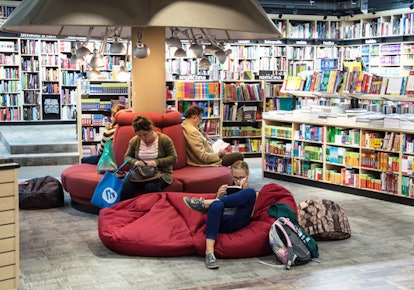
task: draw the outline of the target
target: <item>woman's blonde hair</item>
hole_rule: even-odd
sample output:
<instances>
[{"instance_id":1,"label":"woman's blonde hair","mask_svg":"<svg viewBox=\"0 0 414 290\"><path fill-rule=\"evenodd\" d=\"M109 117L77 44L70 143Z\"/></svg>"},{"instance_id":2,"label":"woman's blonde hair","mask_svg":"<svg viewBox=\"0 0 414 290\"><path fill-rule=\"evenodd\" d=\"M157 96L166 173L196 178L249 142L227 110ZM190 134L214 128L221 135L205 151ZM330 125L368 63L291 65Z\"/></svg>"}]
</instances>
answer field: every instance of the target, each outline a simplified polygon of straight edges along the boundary
<instances>
[{"instance_id":1,"label":"woman's blonde hair","mask_svg":"<svg viewBox=\"0 0 414 290\"><path fill-rule=\"evenodd\" d=\"M113 128L117 123L115 116L117 112L126 108L126 106L122 104L119 103L117 104L113 107L111 109L111 124Z\"/></svg>"},{"instance_id":2,"label":"woman's blonde hair","mask_svg":"<svg viewBox=\"0 0 414 290\"><path fill-rule=\"evenodd\" d=\"M233 169L239 169L244 170L247 175L249 175L249 168L248 164L244 161L240 160L235 161L230 167L233 171Z\"/></svg>"}]
</instances>

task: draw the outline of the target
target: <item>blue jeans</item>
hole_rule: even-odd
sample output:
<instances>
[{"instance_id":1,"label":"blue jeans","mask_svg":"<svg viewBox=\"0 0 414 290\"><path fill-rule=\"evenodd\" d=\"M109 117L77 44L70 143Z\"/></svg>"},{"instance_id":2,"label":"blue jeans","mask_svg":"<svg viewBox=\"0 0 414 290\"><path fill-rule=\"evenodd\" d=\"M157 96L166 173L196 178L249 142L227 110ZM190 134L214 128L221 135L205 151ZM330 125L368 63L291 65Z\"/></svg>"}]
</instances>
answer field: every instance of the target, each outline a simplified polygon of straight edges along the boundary
<instances>
[{"instance_id":1,"label":"blue jeans","mask_svg":"<svg viewBox=\"0 0 414 290\"><path fill-rule=\"evenodd\" d=\"M232 233L248 225L256 200L256 191L250 187L228 196L222 197L222 198L211 203L208 210L206 226L206 238L215 240L218 233ZM225 208L237 208L235 213L232 215L223 214Z\"/></svg>"},{"instance_id":2,"label":"blue jeans","mask_svg":"<svg viewBox=\"0 0 414 290\"><path fill-rule=\"evenodd\" d=\"M159 192L163 191L163 190L168 184L161 178L155 180L144 182L133 182L129 180L128 175L124 178L128 178L124 181L121 191L120 196L120 201L125 200L136 197L137 196L144 193Z\"/></svg>"},{"instance_id":3,"label":"blue jeans","mask_svg":"<svg viewBox=\"0 0 414 290\"><path fill-rule=\"evenodd\" d=\"M82 157L81 162L82 163L92 164L97 165L101 156L102 155L90 155L92 156L88 156Z\"/></svg>"}]
</instances>

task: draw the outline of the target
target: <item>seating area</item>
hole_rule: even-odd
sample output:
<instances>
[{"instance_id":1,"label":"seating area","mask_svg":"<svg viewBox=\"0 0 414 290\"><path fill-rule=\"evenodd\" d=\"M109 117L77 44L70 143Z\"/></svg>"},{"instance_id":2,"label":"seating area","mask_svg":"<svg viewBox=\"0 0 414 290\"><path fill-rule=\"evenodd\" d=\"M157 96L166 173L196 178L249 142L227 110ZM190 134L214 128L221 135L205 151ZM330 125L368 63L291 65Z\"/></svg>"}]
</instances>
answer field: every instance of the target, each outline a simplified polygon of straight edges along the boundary
<instances>
[{"instance_id":1,"label":"seating area","mask_svg":"<svg viewBox=\"0 0 414 290\"><path fill-rule=\"evenodd\" d=\"M123 201L112 207L101 210L98 221L98 228L100 239L107 248L117 253L128 255L157 257L197 255L203 256L205 252L205 240L206 214L201 214L188 208L183 201L183 196L194 196L206 198L214 198L216 194L198 194L190 193L185 195L177 192L159 192L139 196L132 199ZM275 203L282 203L288 205L296 214L297 206L292 193L282 186L274 183L264 185L260 192L255 207L255 211L248 226L230 234L218 234L214 251L218 258L243 258L260 256L270 254L272 250L269 246L268 234L274 219L268 212L268 207Z\"/></svg>"},{"instance_id":2,"label":"seating area","mask_svg":"<svg viewBox=\"0 0 414 290\"><path fill-rule=\"evenodd\" d=\"M118 122L113 141L114 152L116 161L118 165L122 164L124 155L128 147L129 140L135 135L131 125L133 120L136 116L141 114L146 116L152 120L154 125L155 130L166 134L171 138L175 146L178 157L178 161L173 168L173 175L174 179L173 183L165 188L164 192L211 193L216 192L218 187L223 184L230 184L232 180L230 168L224 166L216 167L200 167L188 166L186 162L187 156L185 146L185 139L181 125L182 116L180 112L176 111L168 111L165 113L143 112L133 112L130 110L121 110L116 116ZM86 212L93 213L98 213L99 209L90 202L95 189L103 175L97 173L97 166L89 164L75 164L65 169L61 175L61 180L64 190L70 194L72 206L76 209Z\"/></svg>"}]
</instances>

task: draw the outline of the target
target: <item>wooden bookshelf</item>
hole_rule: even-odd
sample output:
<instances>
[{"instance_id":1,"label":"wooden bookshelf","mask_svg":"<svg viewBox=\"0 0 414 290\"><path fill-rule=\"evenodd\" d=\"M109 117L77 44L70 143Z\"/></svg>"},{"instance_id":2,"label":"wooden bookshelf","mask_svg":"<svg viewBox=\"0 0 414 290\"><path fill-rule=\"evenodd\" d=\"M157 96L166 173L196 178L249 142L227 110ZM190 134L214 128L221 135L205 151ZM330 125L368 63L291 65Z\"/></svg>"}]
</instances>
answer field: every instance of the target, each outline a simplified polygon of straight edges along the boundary
<instances>
[{"instance_id":1,"label":"wooden bookshelf","mask_svg":"<svg viewBox=\"0 0 414 290\"><path fill-rule=\"evenodd\" d=\"M0 168L0 289L17 289L19 282L19 205L18 182L18 172L19 164L15 163L4 163L3 159Z\"/></svg>"},{"instance_id":2,"label":"wooden bookshelf","mask_svg":"<svg viewBox=\"0 0 414 290\"><path fill-rule=\"evenodd\" d=\"M264 151L262 155L263 161L263 172L266 177L301 182L314 186L328 188L407 204L414 205L414 190L412 174L413 144L414 132L403 127L386 127L383 119L381 124L365 122L357 117L333 116L329 118L324 118L314 114L298 111L294 113L264 113L263 121L264 133L263 139Z\"/></svg>"},{"instance_id":3,"label":"wooden bookshelf","mask_svg":"<svg viewBox=\"0 0 414 290\"><path fill-rule=\"evenodd\" d=\"M90 80L79 79L77 84L78 100L77 106L78 110L78 127L79 153L80 159L85 156L96 155L99 148L98 147L101 141L105 126L111 121L111 108L118 102L125 104L126 108L129 108L131 100L130 82L125 82Z\"/></svg>"}]
</instances>

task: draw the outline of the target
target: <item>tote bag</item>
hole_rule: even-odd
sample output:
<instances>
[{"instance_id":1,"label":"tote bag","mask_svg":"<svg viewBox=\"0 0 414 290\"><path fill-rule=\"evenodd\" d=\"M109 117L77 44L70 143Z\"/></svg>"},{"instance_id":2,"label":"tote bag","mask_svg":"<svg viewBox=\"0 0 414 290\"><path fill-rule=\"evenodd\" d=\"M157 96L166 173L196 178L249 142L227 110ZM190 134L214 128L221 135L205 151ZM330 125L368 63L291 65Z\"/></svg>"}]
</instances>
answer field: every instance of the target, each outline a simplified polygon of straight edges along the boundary
<instances>
[{"instance_id":1,"label":"tote bag","mask_svg":"<svg viewBox=\"0 0 414 290\"><path fill-rule=\"evenodd\" d=\"M118 168L113 172L106 171L104 175L100 182L98 184L91 199L91 203L102 209L103 208L110 207L114 205L120 201L120 194L123 184L123 180L116 176L119 170L121 170L123 166L125 166L130 159L128 159ZM127 176L123 178L129 178Z\"/></svg>"},{"instance_id":2,"label":"tote bag","mask_svg":"<svg viewBox=\"0 0 414 290\"><path fill-rule=\"evenodd\" d=\"M105 141L103 152L98 162L97 166L97 170L98 174L101 174L109 171L112 172L116 170L117 169L117 165L115 161L113 149L112 144L112 139L110 139Z\"/></svg>"}]
</instances>

